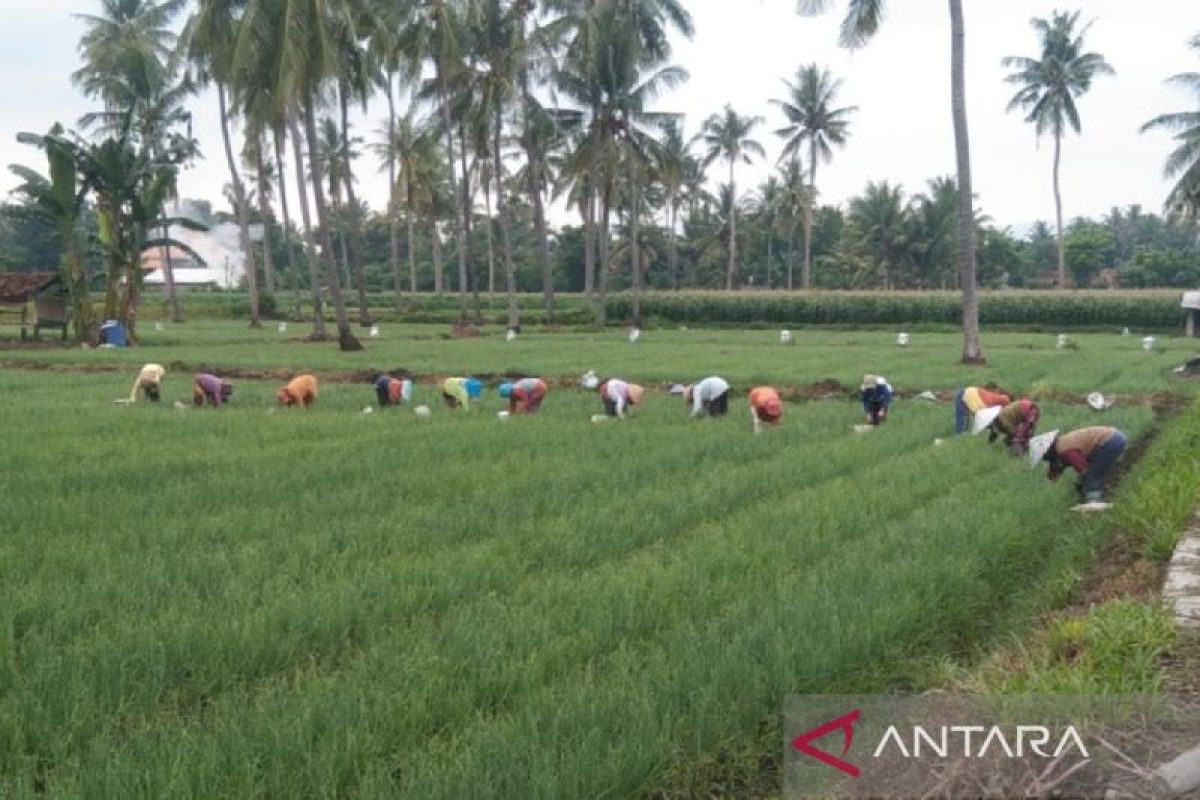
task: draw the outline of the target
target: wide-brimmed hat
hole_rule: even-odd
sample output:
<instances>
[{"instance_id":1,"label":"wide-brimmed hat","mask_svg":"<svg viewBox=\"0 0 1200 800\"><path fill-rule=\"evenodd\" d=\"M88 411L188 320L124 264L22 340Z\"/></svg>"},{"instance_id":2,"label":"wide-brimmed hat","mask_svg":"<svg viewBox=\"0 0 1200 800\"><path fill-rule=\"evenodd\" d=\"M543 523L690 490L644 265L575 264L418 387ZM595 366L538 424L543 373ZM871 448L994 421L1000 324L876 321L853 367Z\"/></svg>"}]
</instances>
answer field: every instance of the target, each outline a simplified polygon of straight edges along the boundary
<instances>
[{"instance_id":1,"label":"wide-brimmed hat","mask_svg":"<svg viewBox=\"0 0 1200 800\"><path fill-rule=\"evenodd\" d=\"M1035 437L1029 441L1029 458L1031 467L1035 467L1039 464L1054 445L1060 431L1056 430Z\"/></svg>"},{"instance_id":2,"label":"wide-brimmed hat","mask_svg":"<svg viewBox=\"0 0 1200 800\"><path fill-rule=\"evenodd\" d=\"M990 427L1000 415L1003 409L999 406L994 406L982 409L975 414L974 419L973 433L977 435Z\"/></svg>"},{"instance_id":3,"label":"wide-brimmed hat","mask_svg":"<svg viewBox=\"0 0 1200 800\"><path fill-rule=\"evenodd\" d=\"M644 396L645 389L641 386L636 384L630 384L629 387L630 402L634 405L640 405Z\"/></svg>"},{"instance_id":4,"label":"wide-brimmed hat","mask_svg":"<svg viewBox=\"0 0 1200 800\"><path fill-rule=\"evenodd\" d=\"M862 383L860 389L866 390L879 385L879 377L872 374L867 374L863 376Z\"/></svg>"}]
</instances>

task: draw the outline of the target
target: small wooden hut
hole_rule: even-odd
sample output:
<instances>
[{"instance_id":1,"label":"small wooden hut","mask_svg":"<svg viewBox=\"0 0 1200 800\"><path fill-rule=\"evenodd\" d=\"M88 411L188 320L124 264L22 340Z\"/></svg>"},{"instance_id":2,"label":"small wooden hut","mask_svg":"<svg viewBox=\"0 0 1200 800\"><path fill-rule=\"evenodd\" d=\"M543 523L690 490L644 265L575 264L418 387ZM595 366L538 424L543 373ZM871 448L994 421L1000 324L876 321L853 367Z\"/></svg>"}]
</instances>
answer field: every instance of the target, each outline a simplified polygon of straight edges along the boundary
<instances>
[{"instance_id":1,"label":"small wooden hut","mask_svg":"<svg viewBox=\"0 0 1200 800\"><path fill-rule=\"evenodd\" d=\"M67 336L69 321L69 305L66 287L58 273L48 272L19 272L15 273L0 273L0 315L18 318L22 340L26 340L30 326L36 339L44 328L59 329L64 340Z\"/></svg>"}]
</instances>

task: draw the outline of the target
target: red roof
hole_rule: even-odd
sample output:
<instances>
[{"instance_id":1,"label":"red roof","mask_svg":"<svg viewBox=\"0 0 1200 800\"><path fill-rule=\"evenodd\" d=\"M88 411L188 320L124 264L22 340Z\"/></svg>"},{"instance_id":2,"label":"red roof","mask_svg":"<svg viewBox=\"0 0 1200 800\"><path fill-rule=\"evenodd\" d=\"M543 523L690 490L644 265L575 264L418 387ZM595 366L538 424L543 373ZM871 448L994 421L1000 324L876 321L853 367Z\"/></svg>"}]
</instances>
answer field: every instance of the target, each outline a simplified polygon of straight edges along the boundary
<instances>
[{"instance_id":1,"label":"red roof","mask_svg":"<svg viewBox=\"0 0 1200 800\"><path fill-rule=\"evenodd\" d=\"M16 303L25 302L59 280L58 272L18 272L16 273L0 273L0 302Z\"/></svg>"}]
</instances>

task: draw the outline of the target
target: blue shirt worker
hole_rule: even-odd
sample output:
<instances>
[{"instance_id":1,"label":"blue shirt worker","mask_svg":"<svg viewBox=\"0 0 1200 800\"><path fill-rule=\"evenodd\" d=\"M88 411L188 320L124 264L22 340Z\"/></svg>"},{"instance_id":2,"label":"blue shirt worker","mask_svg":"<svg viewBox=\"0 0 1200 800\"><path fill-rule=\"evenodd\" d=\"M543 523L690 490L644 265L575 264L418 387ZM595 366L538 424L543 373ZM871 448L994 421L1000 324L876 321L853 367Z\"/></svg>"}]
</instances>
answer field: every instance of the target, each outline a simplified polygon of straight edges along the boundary
<instances>
[{"instance_id":1,"label":"blue shirt worker","mask_svg":"<svg viewBox=\"0 0 1200 800\"><path fill-rule=\"evenodd\" d=\"M877 426L886 421L893 397L893 389L884 377L869 374L864 376L860 391L860 397L866 417L866 421L873 426Z\"/></svg>"}]
</instances>

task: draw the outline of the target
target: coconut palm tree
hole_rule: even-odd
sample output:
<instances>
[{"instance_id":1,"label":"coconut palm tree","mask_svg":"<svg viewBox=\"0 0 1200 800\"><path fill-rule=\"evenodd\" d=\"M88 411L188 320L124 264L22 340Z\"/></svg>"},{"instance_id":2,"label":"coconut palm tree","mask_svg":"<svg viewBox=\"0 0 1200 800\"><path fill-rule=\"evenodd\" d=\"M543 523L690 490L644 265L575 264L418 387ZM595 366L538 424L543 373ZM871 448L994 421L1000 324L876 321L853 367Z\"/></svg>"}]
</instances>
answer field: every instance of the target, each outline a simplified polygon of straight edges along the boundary
<instances>
[{"instance_id":1,"label":"coconut palm tree","mask_svg":"<svg viewBox=\"0 0 1200 800\"><path fill-rule=\"evenodd\" d=\"M1054 138L1053 182L1056 210L1058 246L1058 284L1061 289L1066 286L1066 271L1061 190L1059 177L1062 139L1068 128L1080 134L1081 124L1076 99L1088 92L1096 76L1116 74L1100 53L1084 51L1084 39L1090 27L1090 23L1077 30L1080 12L1055 12L1049 19L1035 18L1030 23L1039 37L1041 50L1038 57L1011 56L1003 59L1002 65L1012 70L1005 80L1020 87L1008 104L1008 111L1019 109L1026 113L1026 122L1034 124L1037 137L1049 133Z\"/></svg>"},{"instance_id":2,"label":"coconut palm tree","mask_svg":"<svg viewBox=\"0 0 1200 800\"><path fill-rule=\"evenodd\" d=\"M80 122L86 128L97 126L102 131L117 136L131 122L146 146L161 152L168 137L186 125L190 132L191 117L182 104L196 89L188 77L180 79L177 52L178 39L171 27L172 20L184 6L183 0L105 0L98 15L76 15L84 24L84 32L79 47L84 63L71 77L87 96L102 99L104 111L85 115ZM183 318L175 286L170 247L161 250L162 271L172 321L182 322Z\"/></svg>"},{"instance_id":3,"label":"coconut palm tree","mask_svg":"<svg viewBox=\"0 0 1200 800\"><path fill-rule=\"evenodd\" d=\"M898 273L908 265L911 258L911 232L909 210L901 187L884 182L869 182L864 193L850 201L847 218L848 228L846 240L848 250L859 263L859 280L877 280L882 289L889 290L894 288Z\"/></svg>"},{"instance_id":4,"label":"coconut palm tree","mask_svg":"<svg viewBox=\"0 0 1200 800\"><path fill-rule=\"evenodd\" d=\"M786 98L770 101L781 110L787 122L786 126L774 132L786 141L780 161L790 161L806 146L809 169L808 197L809 202L804 212L804 256L802 276L802 288L811 289L811 269L813 211L817 195L816 176L818 161L830 162L833 154L832 146L844 147L849 131L849 117L857 110L857 106L835 107L836 99L842 82L834 78L829 70L810 64L799 69L794 82L783 81L788 90Z\"/></svg>"},{"instance_id":5,"label":"coconut palm tree","mask_svg":"<svg viewBox=\"0 0 1200 800\"><path fill-rule=\"evenodd\" d=\"M956 155L959 221L958 240L958 267L961 278L963 317L963 363L979 364L984 361L979 334L979 315L976 279L975 230L972 222L974 199L972 188L969 137L966 109L965 82L965 26L962 0L948 0L951 36L951 102ZM846 11L841 24L840 42L843 47L854 49L864 46L877 32L883 18L886 4L885 0L847 0ZM797 0L797 11L803 15L824 12L831 4L831 0Z\"/></svg>"},{"instance_id":6,"label":"coconut palm tree","mask_svg":"<svg viewBox=\"0 0 1200 800\"><path fill-rule=\"evenodd\" d=\"M682 83L689 75L676 65L645 68L643 32L632 23L637 18L621 8L607 7L597 10L590 33L593 45L584 53L591 61L572 59L555 75L559 92L585 111L575 113L572 123L580 133L570 153L563 159L563 178L584 189L585 221L592 191L599 204L597 323L605 324L610 252L609 221L623 182L629 182L631 228L640 225L642 177L648 173L656 145L654 133L672 116L649 112L646 106L659 94ZM632 247L635 323L640 310L639 290L641 282L639 248ZM564 112L564 120L572 118Z\"/></svg>"},{"instance_id":7,"label":"coconut palm tree","mask_svg":"<svg viewBox=\"0 0 1200 800\"><path fill-rule=\"evenodd\" d=\"M440 162L444 159L437 145L436 131L429 121L417 118L412 109L387 128L391 128L392 140L380 142L373 147L384 165L382 169L395 169L396 182L393 188L396 198L396 215L403 207L407 230L407 252L410 292L415 293L417 289L415 258L415 227L418 220L429 215L441 176ZM394 276L397 297L400 292L400 279L398 274ZM440 274L437 283L440 292Z\"/></svg>"},{"instance_id":8,"label":"coconut palm tree","mask_svg":"<svg viewBox=\"0 0 1200 800\"><path fill-rule=\"evenodd\" d=\"M400 33L398 41L402 51L408 54L410 70L419 75L426 59L432 64L434 75L425 92L435 100L447 158L449 187L456 206L453 225L460 274L460 321L465 321L468 311L467 288L465 280L469 268L473 270L470 247L471 197L469 191L460 191L468 181L465 174L459 181L459 167L456 163L455 133L459 128L454 111L455 89L461 87L461 77L465 68L461 48L466 0L417 0L408 25ZM479 316L477 299L474 315Z\"/></svg>"},{"instance_id":9,"label":"coconut palm tree","mask_svg":"<svg viewBox=\"0 0 1200 800\"><path fill-rule=\"evenodd\" d=\"M255 259L250 240L246 190L238 169L229 128L232 111L229 101L229 93L234 90L238 72L235 60L234 41L242 20L239 16L241 2L237 0L200 0L197 10L188 21L183 36L183 49L194 67L194 73L200 86L216 83L224 154L230 174L236 216L240 232L240 245L243 253L250 308L250 326L255 327L261 326Z\"/></svg>"},{"instance_id":10,"label":"coconut palm tree","mask_svg":"<svg viewBox=\"0 0 1200 800\"><path fill-rule=\"evenodd\" d=\"M688 172L697 168L696 160L690 151L690 143L683 137L682 127L677 120L672 120L664 128L658 151L658 161L656 165L656 177L664 193L664 207L666 216L668 265L673 288L679 289L679 277L678 270L679 256L677 236L678 232L678 219Z\"/></svg>"},{"instance_id":11,"label":"coconut palm tree","mask_svg":"<svg viewBox=\"0 0 1200 800\"><path fill-rule=\"evenodd\" d=\"M794 289L795 242L795 234L797 225L807 212L811 204L809 189L801 159L796 155L782 167L780 177L781 194L779 200L780 208L788 219L787 288L790 291Z\"/></svg>"},{"instance_id":12,"label":"coconut palm tree","mask_svg":"<svg viewBox=\"0 0 1200 800\"><path fill-rule=\"evenodd\" d=\"M1169 212L1195 216L1200 210L1200 72L1189 72L1174 75L1168 82L1192 93L1197 101L1197 107L1193 110L1172 113L1161 115L1144 124L1141 129L1143 133L1150 130L1163 129L1174 133L1175 148L1168 157L1165 167L1166 176L1176 181L1167 199L1166 206ZM1189 40L1189 45L1200 57L1200 34Z\"/></svg>"},{"instance_id":13,"label":"coconut palm tree","mask_svg":"<svg viewBox=\"0 0 1200 800\"><path fill-rule=\"evenodd\" d=\"M737 236L737 188L735 168L738 163L751 164L755 158L765 158L765 151L760 142L752 138L753 130L764 122L759 116L741 116L727 103L723 113L713 115L706 120L696 139L707 149L702 162L707 166L719 159L727 161L729 168L729 186L733 196L731 207L726 290L733 290L736 272L738 247Z\"/></svg>"},{"instance_id":14,"label":"coconut palm tree","mask_svg":"<svg viewBox=\"0 0 1200 800\"><path fill-rule=\"evenodd\" d=\"M525 188L532 205L539 263L541 267L546 321L549 325L554 323L556 310L553 268L550 256L549 233L545 208L545 190L556 182L550 163L551 155L565 146L566 137L550 113L524 87L520 105L521 121L519 133L513 142L525 154L525 163L517 172L515 177Z\"/></svg>"},{"instance_id":15,"label":"coconut palm tree","mask_svg":"<svg viewBox=\"0 0 1200 800\"><path fill-rule=\"evenodd\" d=\"M309 175L316 214L316 230L334 304L340 348L345 351L362 349L362 345L351 331L330 233L330 215L325 193L324 178L318 158L317 111L318 101L331 76L335 75L340 63L336 26L360 13L363 7L360 0L201 0L199 16L203 16L206 5L225 5L244 2L245 8L235 28L229 31L228 60L235 77L247 81L250 69L258 67L256 78L267 82L282 107L296 107L309 159ZM202 54L213 49L211 36L203 36L196 47ZM263 54L268 54L272 60L264 65Z\"/></svg>"}]
</instances>

